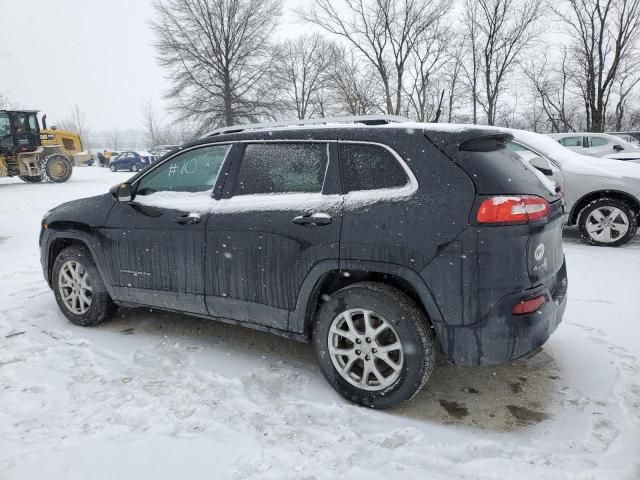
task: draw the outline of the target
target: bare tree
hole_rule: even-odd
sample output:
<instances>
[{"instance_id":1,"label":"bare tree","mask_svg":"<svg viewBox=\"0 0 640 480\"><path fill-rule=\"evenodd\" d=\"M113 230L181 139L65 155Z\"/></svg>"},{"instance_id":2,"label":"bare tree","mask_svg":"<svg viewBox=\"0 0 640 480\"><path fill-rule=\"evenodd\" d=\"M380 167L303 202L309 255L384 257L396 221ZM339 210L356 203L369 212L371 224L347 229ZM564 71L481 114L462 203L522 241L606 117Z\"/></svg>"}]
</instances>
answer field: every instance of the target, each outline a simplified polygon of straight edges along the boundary
<instances>
[{"instance_id":1,"label":"bare tree","mask_svg":"<svg viewBox=\"0 0 640 480\"><path fill-rule=\"evenodd\" d=\"M19 105L15 102L11 101L9 97L4 94L0 93L0 109L15 110L19 109Z\"/></svg>"},{"instance_id":2,"label":"bare tree","mask_svg":"<svg viewBox=\"0 0 640 480\"><path fill-rule=\"evenodd\" d=\"M271 59L271 48L268 41L281 10L281 0L154 0L155 18L151 25L156 37L156 47L159 63L168 70L173 86L167 94L178 121L191 120L196 126L197 130L202 131L213 126L229 125L243 121L254 121L261 117L273 115L271 102L261 84L268 73Z\"/></svg>"},{"instance_id":3,"label":"bare tree","mask_svg":"<svg viewBox=\"0 0 640 480\"><path fill-rule=\"evenodd\" d=\"M470 82L472 86L472 98L474 105L474 124L477 120L476 104L480 104L486 115L488 125L494 125L500 95L504 90L508 76L519 59L524 50L531 46L540 33L537 22L544 13L544 3L537 0L465 0L465 25L472 57L472 68L470 74ZM484 88L481 94L479 83Z\"/></svg>"},{"instance_id":4,"label":"bare tree","mask_svg":"<svg viewBox=\"0 0 640 480\"><path fill-rule=\"evenodd\" d=\"M145 99L142 104L141 111L143 119L143 123L145 139L145 142L148 148L164 143L162 139L162 132L164 128L161 124L160 118L155 109L152 99Z\"/></svg>"},{"instance_id":5,"label":"bare tree","mask_svg":"<svg viewBox=\"0 0 640 480\"><path fill-rule=\"evenodd\" d=\"M480 62L480 29L477 20L480 16L479 11L479 6L475 1L465 0L464 11L464 23L463 52L460 53L465 59L462 66L466 79L468 88L471 94L473 124L478 124L478 89Z\"/></svg>"},{"instance_id":6,"label":"bare tree","mask_svg":"<svg viewBox=\"0 0 640 480\"><path fill-rule=\"evenodd\" d=\"M457 46L450 54L449 60L447 63L447 69L446 74L448 95L447 98L447 122L451 123L453 119L455 109L459 101L459 94L458 90L464 66L465 58L464 41L456 41L454 40Z\"/></svg>"},{"instance_id":7,"label":"bare tree","mask_svg":"<svg viewBox=\"0 0 640 480\"><path fill-rule=\"evenodd\" d=\"M80 108L80 106L76 103L73 107L68 117L58 124L59 128L76 133L80 138L83 147L89 146L91 131L88 124L86 112Z\"/></svg>"},{"instance_id":8,"label":"bare tree","mask_svg":"<svg viewBox=\"0 0 640 480\"><path fill-rule=\"evenodd\" d=\"M594 131L604 131L606 120L606 109L621 63L635 59L638 54L637 45L640 33L640 0L565 0L565 9L558 8L554 9L566 26L578 76L577 81L581 88L587 121L587 129Z\"/></svg>"},{"instance_id":9,"label":"bare tree","mask_svg":"<svg viewBox=\"0 0 640 480\"><path fill-rule=\"evenodd\" d=\"M373 66L366 62L361 62L349 49L341 49L334 58L334 64L331 71L330 87L336 106L337 113L345 113L351 115L365 115L385 112L382 107L384 95L378 79L378 75Z\"/></svg>"},{"instance_id":10,"label":"bare tree","mask_svg":"<svg viewBox=\"0 0 640 480\"><path fill-rule=\"evenodd\" d=\"M383 87L386 113L399 115L403 108L402 101L407 64L420 39L450 8L451 2L447 0L316 0L313 8L298 12L302 18L345 40L373 66Z\"/></svg>"},{"instance_id":11,"label":"bare tree","mask_svg":"<svg viewBox=\"0 0 640 480\"><path fill-rule=\"evenodd\" d=\"M633 91L640 81L640 76L638 73L639 62L635 58L634 61L626 61L620 65L615 79L614 92L616 98L615 111L615 115L613 119L614 127L615 131L619 131L623 130L623 125L625 118L628 101Z\"/></svg>"},{"instance_id":12,"label":"bare tree","mask_svg":"<svg viewBox=\"0 0 640 480\"><path fill-rule=\"evenodd\" d=\"M434 81L434 76L441 71L448 59L447 55L452 38L448 31L440 26L436 21L433 26L422 33L415 44L413 52L408 62L407 75L408 79L407 86L403 88L407 98L409 108L412 112L415 119L420 122L432 120L437 121L440 116L443 98L437 81Z\"/></svg>"},{"instance_id":13,"label":"bare tree","mask_svg":"<svg viewBox=\"0 0 640 480\"><path fill-rule=\"evenodd\" d=\"M573 77L568 61L566 47L562 53L560 61L556 64L549 63L546 59L537 67L534 61L522 69L530 82L535 98L539 99L542 109L553 132L565 132L574 130L575 105L571 100L571 94L569 87Z\"/></svg>"},{"instance_id":14,"label":"bare tree","mask_svg":"<svg viewBox=\"0 0 640 480\"><path fill-rule=\"evenodd\" d=\"M111 132L109 136L109 140L110 146L113 150L118 151L119 149L120 137L120 133L115 127Z\"/></svg>"},{"instance_id":15,"label":"bare tree","mask_svg":"<svg viewBox=\"0 0 640 480\"><path fill-rule=\"evenodd\" d=\"M330 80L329 71L334 61L335 49L333 45L318 34L300 36L295 39L286 41L276 49L276 60L274 66L274 77L282 88L288 109L295 111L298 119L303 119L318 114L318 110L324 110L322 106L314 103L321 98L321 90L326 88Z\"/></svg>"}]
</instances>

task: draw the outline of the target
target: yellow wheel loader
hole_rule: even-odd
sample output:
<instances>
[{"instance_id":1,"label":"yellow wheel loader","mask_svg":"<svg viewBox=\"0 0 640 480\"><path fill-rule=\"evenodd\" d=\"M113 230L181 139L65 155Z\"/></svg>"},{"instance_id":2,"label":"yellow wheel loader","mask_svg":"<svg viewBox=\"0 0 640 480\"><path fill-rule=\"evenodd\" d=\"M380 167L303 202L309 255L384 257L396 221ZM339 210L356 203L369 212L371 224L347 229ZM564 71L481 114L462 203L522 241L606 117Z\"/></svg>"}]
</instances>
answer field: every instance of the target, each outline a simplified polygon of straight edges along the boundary
<instances>
[{"instance_id":1,"label":"yellow wheel loader","mask_svg":"<svg viewBox=\"0 0 640 480\"><path fill-rule=\"evenodd\" d=\"M58 183L65 182L70 178L74 162L85 163L87 155L82 153L82 147L78 134L46 128L46 116L43 117L43 130L39 125L37 111L27 110L14 111L0 110L0 177L7 177L17 176L23 180L30 183L46 181Z\"/></svg>"}]
</instances>

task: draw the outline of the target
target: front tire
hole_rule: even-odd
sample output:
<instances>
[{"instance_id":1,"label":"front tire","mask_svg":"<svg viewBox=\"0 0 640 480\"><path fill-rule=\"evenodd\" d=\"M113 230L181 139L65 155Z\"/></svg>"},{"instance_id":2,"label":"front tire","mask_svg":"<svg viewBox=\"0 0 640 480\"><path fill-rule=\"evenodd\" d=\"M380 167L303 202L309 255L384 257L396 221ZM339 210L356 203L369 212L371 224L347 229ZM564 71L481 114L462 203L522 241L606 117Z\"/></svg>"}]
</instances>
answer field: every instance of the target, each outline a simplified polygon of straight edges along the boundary
<instances>
[{"instance_id":1,"label":"front tire","mask_svg":"<svg viewBox=\"0 0 640 480\"><path fill-rule=\"evenodd\" d=\"M602 246L619 246L629 242L637 233L637 216L630 206L625 202L618 199L605 197L595 200L581 211L578 224L580 235L593 245Z\"/></svg>"},{"instance_id":2,"label":"front tire","mask_svg":"<svg viewBox=\"0 0 640 480\"><path fill-rule=\"evenodd\" d=\"M395 408L409 401L421 390L431 374L435 363L435 343L425 315L412 299L400 291L385 284L361 281L334 292L319 310L313 323L312 340L315 356L324 376L334 389L345 398L357 404L373 408Z\"/></svg>"},{"instance_id":3,"label":"front tire","mask_svg":"<svg viewBox=\"0 0 640 480\"><path fill-rule=\"evenodd\" d=\"M71 176L73 167L71 161L63 155L59 154L55 154L44 158L40 164L42 179L49 182L58 183L66 182Z\"/></svg>"},{"instance_id":4,"label":"front tire","mask_svg":"<svg viewBox=\"0 0 640 480\"><path fill-rule=\"evenodd\" d=\"M116 307L109 295L98 271L90 255L86 249L73 246L61 251L55 261L52 274L52 284L56 301L61 311L72 323L82 326L93 326L111 317L115 311Z\"/></svg>"},{"instance_id":5,"label":"front tire","mask_svg":"<svg viewBox=\"0 0 640 480\"><path fill-rule=\"evenodd\" d=\"M115 172L117 171L117 167L116 166L112 164L109 168L110 168L111 172Z\"/></svg>"}]
</instances>

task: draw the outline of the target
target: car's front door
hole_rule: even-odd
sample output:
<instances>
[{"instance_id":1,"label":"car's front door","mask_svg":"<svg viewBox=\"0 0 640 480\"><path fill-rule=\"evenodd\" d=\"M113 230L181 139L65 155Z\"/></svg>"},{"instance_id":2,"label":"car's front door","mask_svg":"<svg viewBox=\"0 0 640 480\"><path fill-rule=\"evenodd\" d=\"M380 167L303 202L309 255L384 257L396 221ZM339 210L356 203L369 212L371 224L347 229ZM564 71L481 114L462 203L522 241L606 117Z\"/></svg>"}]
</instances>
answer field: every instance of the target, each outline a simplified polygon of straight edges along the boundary
<instances>
[{"instance_id":1,"label":"car's front door","mask_svg":"<svg viewBox=\"0 0 640 480\"><path fill-rule=\"evenodd\" d=\"M311 142L272 142L240 144L234 157L232 170L222 199L218 200L213 214L207 220L206 302L210 315L239 320L287 331L289 313L295 309L301 287L308 274L321 263L327 268L338 268L342 202L337 181L336 142Z\"/></svg>"},{"instance_id":2,"label":"car's front door","mask_svg":"<svg viewBox=\"0 0 640 480\"><path fill-rule=\"evenodd\" d=\"M125 203L118 202L110 211L106 227L103 246L116 299L120 301L200 314L207 314L204 297L205 229L208 205L213 201L211 195L230 145L210 145L184 151L159 165L140 178L133 186L135 196L131 202Z\"/></svg>"},{"instance_id":3,"label":"car's front door","mask_svg":"<svg viewBox=\"0 0 640 480\"><path fill-rule=\"evenodd\" d=\"M123 168L122 167L122 163L121 165L122 159L126 156L126 152L124 153L123 153L116 155L112 161L113 165L114 163L117 169Z\"/></svg>"},{"instance_id":4,"label":"car's front door","mask_svg":"<svg viewBox=\"0 0 640 480\"><path fill-rule=\"evenodd\" d=\"M577 152L584 154L585 138L580 135L578 136L572 136L564 137L559 140L559 143L565 147Z\"/></svg>"}]
</instances>

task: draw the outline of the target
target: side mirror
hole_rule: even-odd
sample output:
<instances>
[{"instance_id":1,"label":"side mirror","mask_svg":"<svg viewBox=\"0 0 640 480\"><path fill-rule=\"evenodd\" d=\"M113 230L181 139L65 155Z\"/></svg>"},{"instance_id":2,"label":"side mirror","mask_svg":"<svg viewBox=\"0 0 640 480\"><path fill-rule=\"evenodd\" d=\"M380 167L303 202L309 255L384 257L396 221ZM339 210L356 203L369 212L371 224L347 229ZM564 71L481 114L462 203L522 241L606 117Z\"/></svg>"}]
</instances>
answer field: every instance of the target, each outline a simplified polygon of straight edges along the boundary
<instances>
[{"instance_id":1,"label":"side mirror","mask_svg":"<svg viewBox=\"0 0 640 480\"><path fill-rule=\"evenodd\" d=\"M553 176L553 171L550 166L548 162L543 158L538 156L533 158L528 161L532 166L538 170L546 176Z\"/></svg>"},{"instance_id":2,"label":"side mirror","mask_svg":"<svg viewBox=\"0 0 640 480\"><path fill-rule=\"evenodd\" d=\"M613 149L617 151L621 151L625 149L621 146L622 145L616 144L614 146L613 144Z\"/></svg>"},{"instance_id":3,"label":"side mirror","mask_svg":"<svg viewBox=\"0 0 640 480\"><path fill-rule=\"evenodd\" d=\"M110 189L110 193L115 197L117 201L122 202L128 202L132 200L134 195L133 196L132 186L130 183L127 182L116 185Z\"/></svg>"}]
</instances>

